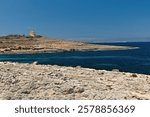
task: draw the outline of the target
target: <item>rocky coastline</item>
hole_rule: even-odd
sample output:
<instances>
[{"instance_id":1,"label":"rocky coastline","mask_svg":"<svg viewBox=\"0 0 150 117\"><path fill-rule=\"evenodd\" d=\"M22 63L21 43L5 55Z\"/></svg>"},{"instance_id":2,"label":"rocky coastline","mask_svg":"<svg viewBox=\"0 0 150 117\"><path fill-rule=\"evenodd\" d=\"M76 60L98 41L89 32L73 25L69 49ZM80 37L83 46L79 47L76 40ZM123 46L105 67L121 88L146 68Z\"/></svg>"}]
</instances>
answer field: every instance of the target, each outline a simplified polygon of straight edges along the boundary
<instances>
[{"instance_id":1,"label":"rocky coastline","mask_svg":"<svg viewBox=\"0 0 150 117\"><path fill-rule=\"evenodd\" d=\"M80 66L74 67L68 67L53 65L37 65L36 62L32 64L4 62L0 62L0 99L3 100L18 100L16 99L22 100L26 99L33 100L47 100L51 99L58 100L80 100L78 99L85 100L123 100L136 100L134 99L141 100L150 99L150 75L139 74L131 73L120 72L117 70L110 71L102 70L98 70L86 68L81 68Z\"/></svg>"},{"instance_id":2,"label":"rocky coastline","mask_svg":"<svg viewBox=\"0 0 150 117\"><path fill-rule=\"evenodd\" d=\"M68 52L81 51L93 51L116 50L121 50L134 49L138 49L134 47L120 46L116 46L93 44L87 43L85 42L69 41L64 40L56 39L47 38L42 36L31 37L22 35L7 35L9 36L4 36L0 37L0 54L25 54L42 53L48 53L59 52L63 52L70 51Z\"/></svg>"}]
</instances>

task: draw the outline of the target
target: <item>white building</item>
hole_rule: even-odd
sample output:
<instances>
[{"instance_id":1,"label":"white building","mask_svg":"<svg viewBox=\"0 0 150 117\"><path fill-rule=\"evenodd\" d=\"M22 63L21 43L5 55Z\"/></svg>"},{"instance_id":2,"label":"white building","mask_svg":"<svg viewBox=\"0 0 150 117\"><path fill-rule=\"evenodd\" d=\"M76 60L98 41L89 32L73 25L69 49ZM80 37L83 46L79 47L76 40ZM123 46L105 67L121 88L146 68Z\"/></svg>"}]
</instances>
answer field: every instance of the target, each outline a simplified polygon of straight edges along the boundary
<instances>
[{"instance_id":1,"label":"white building","mask_svg":"<svg viewBox=\"0 0 150 117\"><path fill-rule=\"evenodd\" d=\"M32 31L29 33L29 36L33 38L36 37L36 32Z\"/></svg>"}]
</instances>

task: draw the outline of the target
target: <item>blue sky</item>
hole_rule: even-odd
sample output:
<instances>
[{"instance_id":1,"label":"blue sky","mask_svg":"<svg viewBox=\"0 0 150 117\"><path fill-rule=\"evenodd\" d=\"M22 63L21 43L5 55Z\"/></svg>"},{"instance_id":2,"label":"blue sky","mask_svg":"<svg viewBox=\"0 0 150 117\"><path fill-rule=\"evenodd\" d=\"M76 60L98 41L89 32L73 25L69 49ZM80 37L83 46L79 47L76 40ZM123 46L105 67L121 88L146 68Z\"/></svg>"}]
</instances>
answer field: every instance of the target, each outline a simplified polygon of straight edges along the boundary
<instances>
[{"instance_id":1,"label":"blue sky","mask_svg":"<svg viewBox=\"0 0 150 117\"><path fill-rule=\"evenodd\" d=\"M28 34L29 30L34 30L40 34L49 37L56 38L69 39L91 41L150 41L150 0L0 0L0 35L13 34Z\"/></svg>"}]
</instances>

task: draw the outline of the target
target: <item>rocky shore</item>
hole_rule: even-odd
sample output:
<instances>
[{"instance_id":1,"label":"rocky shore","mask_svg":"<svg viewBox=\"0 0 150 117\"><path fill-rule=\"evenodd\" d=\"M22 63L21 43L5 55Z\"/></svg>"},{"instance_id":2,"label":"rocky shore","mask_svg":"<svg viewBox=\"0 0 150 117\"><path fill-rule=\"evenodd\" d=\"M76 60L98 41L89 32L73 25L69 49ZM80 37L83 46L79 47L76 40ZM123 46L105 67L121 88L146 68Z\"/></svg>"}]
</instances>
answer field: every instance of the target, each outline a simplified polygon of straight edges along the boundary
<instances>
[{"instance_id":1,"label":"rocky shore","mask_svg":"<svg viewBox=\"0 0 150 117\"><path fill-rule=\"evenodd\" d=\"M17 35L10 35L8 36L0 37L0 54L21 54L25 53L29 54L36 53L44 53L59 52L72 51L70 52L79 51L95 51L112 50L120 50L135 49L134 47L120 46L101 45L95 44L91 44L83 42L69 41L56 39L52 39L40 36L35 37L33 38L25 36Z\"/></svg>"},{"instance_id":2,"label":"rocky shore","mask_svg":"<svg viewBox=\"0 0 150 117\"><path fill-rule=\"evenodd\" d=\"M56 99L60 100L65 99L69 100L88 99L98 99L102 100L107 99L131 99L129 100L136 99L150 99L150 75L137 74L120 72L116 70L110 71L90 69L88 68L82 68L78 66L76 67L66 67L54 65L55 66L47 65L37 65L36 63L30 64L13 63L7 62L0 62L0 99L13 100L20 99L28 99L32 100L35 99Z\"/></svg>"}]
</instances>

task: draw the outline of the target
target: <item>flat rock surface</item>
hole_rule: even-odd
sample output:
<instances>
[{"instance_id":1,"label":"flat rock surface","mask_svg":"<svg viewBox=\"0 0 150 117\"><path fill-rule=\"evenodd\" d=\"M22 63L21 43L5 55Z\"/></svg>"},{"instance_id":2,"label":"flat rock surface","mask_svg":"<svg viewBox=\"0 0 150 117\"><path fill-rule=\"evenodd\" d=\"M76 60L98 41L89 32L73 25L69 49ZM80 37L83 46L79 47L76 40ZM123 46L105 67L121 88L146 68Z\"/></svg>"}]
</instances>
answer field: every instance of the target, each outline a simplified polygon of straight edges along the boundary
<instances>
[{"instance_id":1,"label":"flat rock surface","mask_svg":"<svg viewBox=\"0 0 150 117\"><path fill-rule=\"evenodd\" d=\"M12 100L21 99L47 99L45 100L52 99L56 99L60 100L65 99L69 100L86 99L101 99L99 100L108 99L150 99L150 75L146 75L129 73L120 72L116 70L114 71L97 70L93 69L76 67L66 67L54 65L54 66L49 65L45 65L27 64L14 63L6 62L0 62L0 99Z\"/></svg>"}]
</instances>

